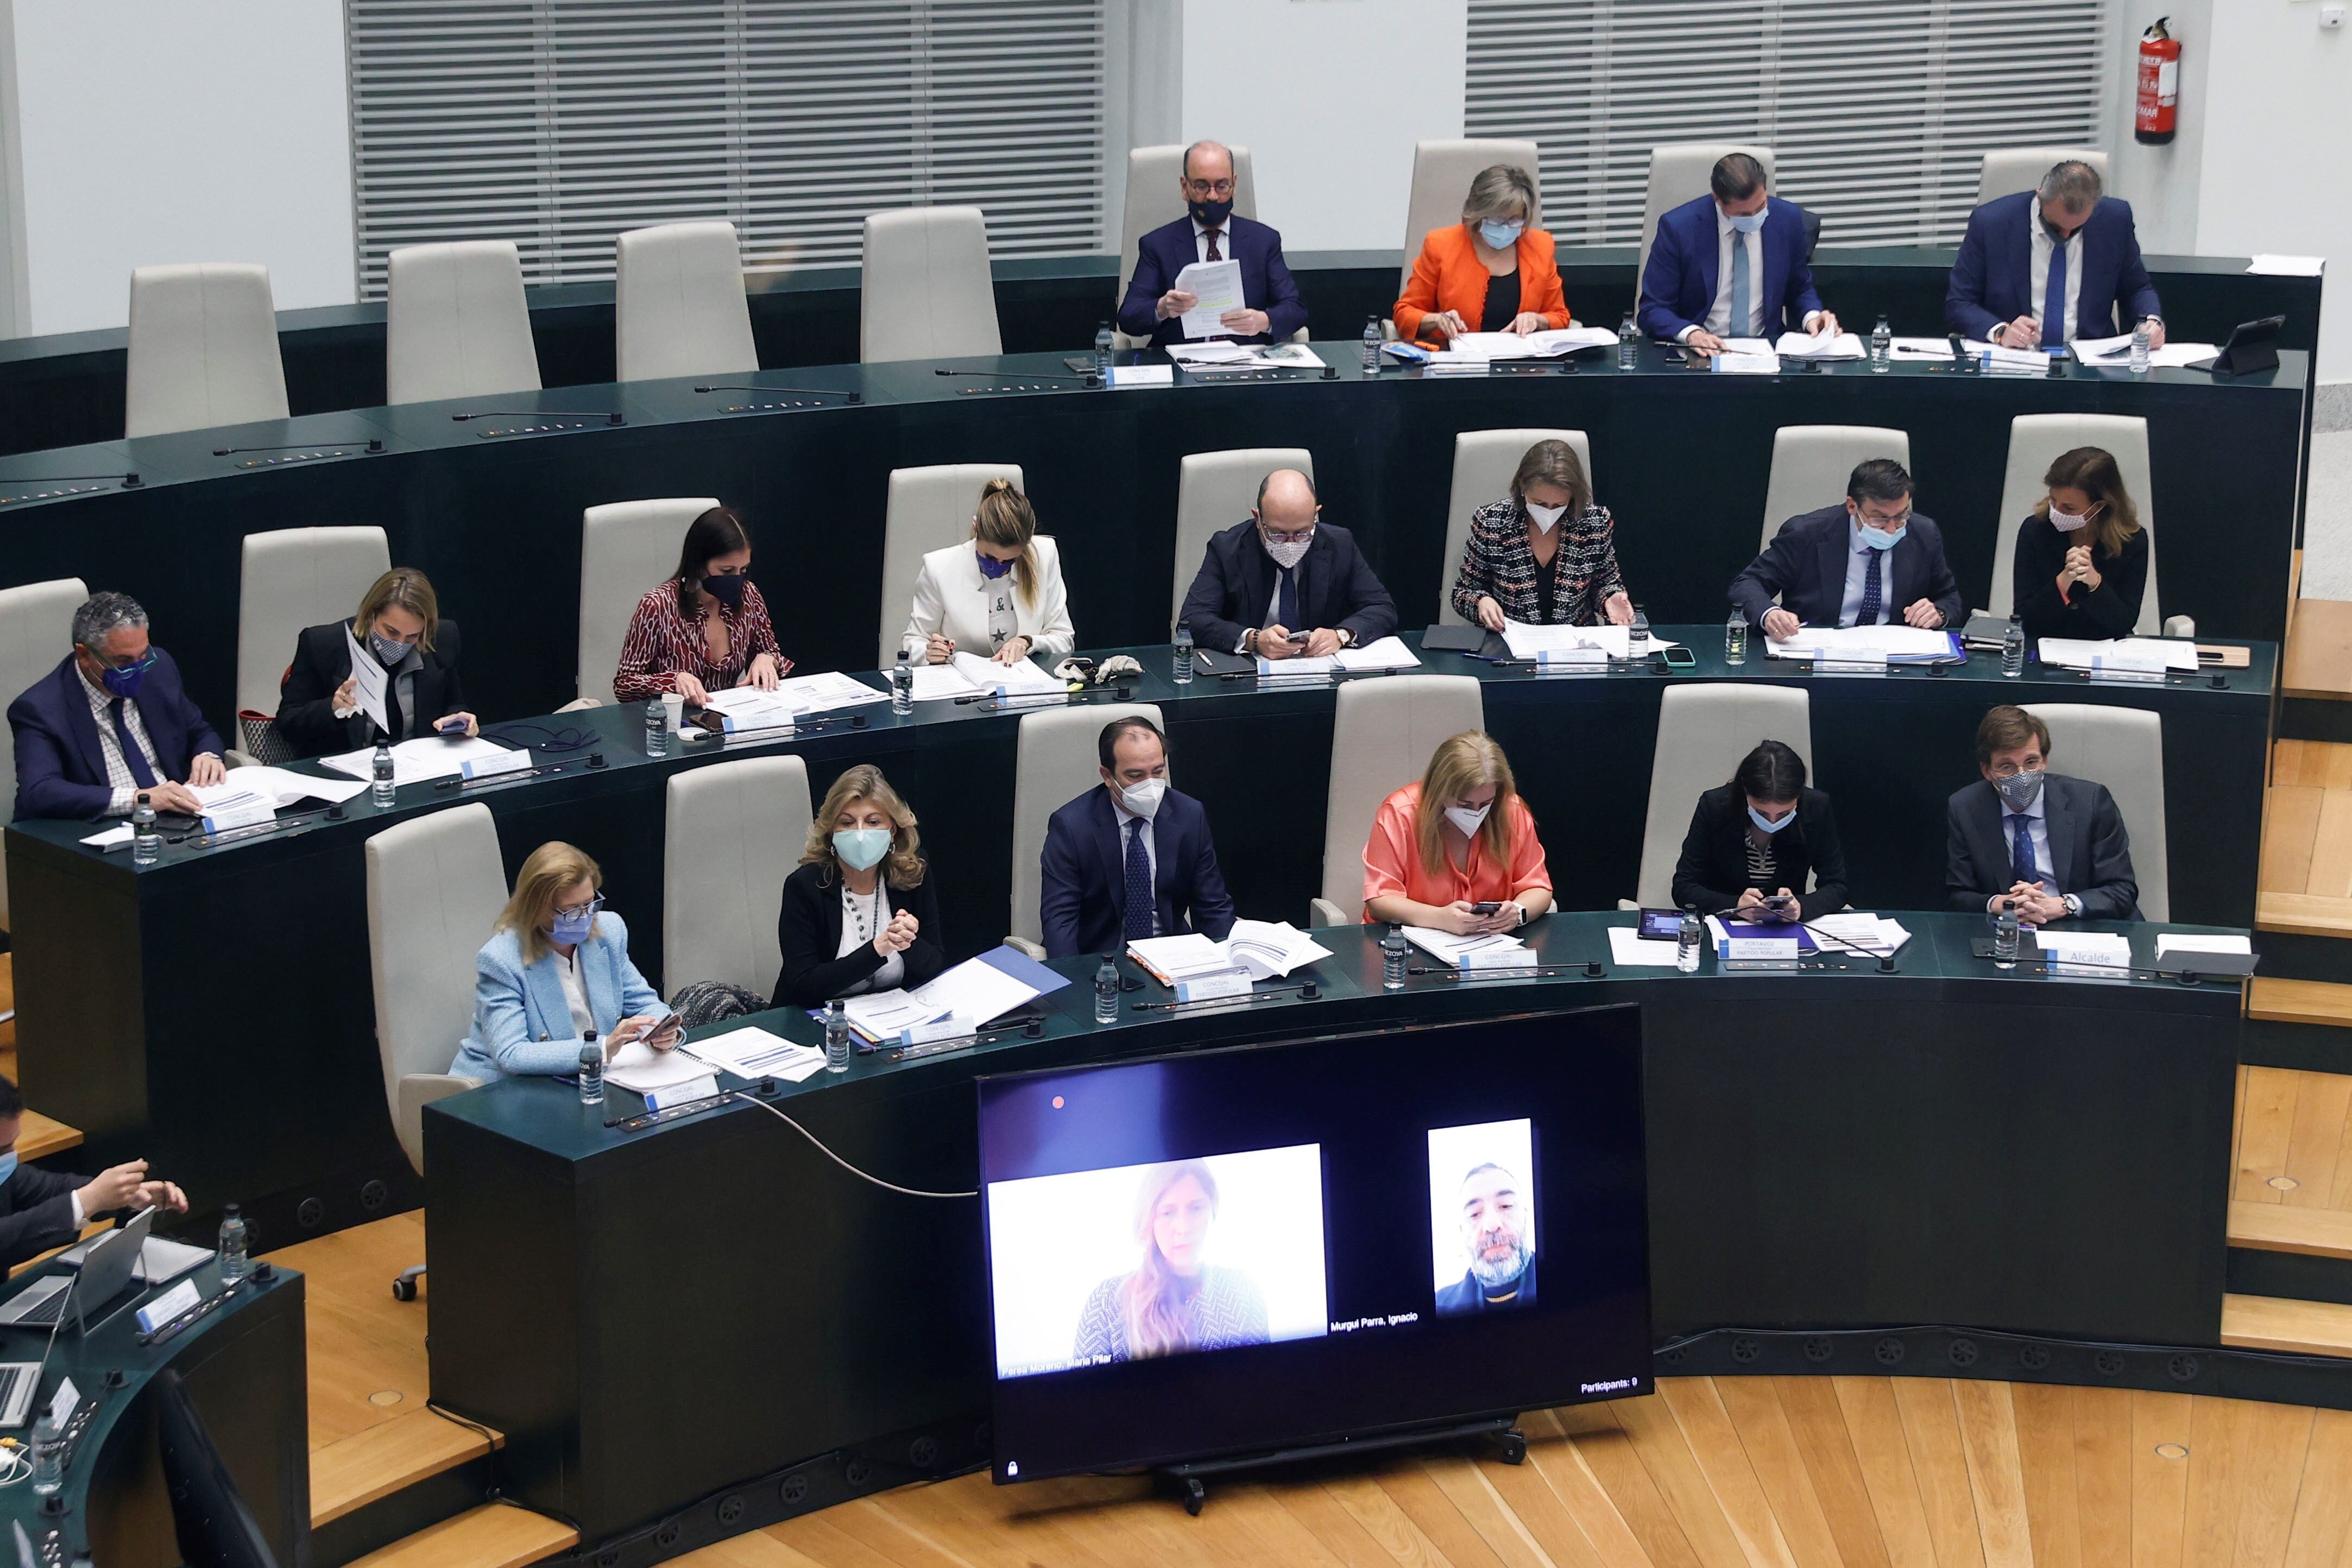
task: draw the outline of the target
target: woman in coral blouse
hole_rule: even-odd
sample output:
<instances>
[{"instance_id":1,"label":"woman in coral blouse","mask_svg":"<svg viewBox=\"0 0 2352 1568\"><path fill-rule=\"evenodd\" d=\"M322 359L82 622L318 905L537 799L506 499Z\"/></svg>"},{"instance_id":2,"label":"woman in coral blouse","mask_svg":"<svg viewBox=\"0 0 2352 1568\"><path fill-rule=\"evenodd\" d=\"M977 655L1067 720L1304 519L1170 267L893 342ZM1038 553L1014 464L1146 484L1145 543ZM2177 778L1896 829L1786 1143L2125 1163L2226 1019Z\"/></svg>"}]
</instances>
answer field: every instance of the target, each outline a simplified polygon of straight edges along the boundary
<instances>
[{"instance_id":1,"label":"woman in coral blouse","mask_svg":"<svg viewBox=\"0 0 2352 1568\"><path fill-rule=\"evenodd\" d=\"M1365 852L1364 901L1366 919L1433 928L1463 936L1510 931L1549 911L1553 890L1534 820L1517 791L1507 759L1499 745L1481 730L1458 734L1439 744L1421 781L1395 790L1378 810ZM1481 903L1500 905L1490 914L1478 913Z\"/></svg>"},{"instance_id":2,"label":"woman in coral blouse","mask_svg":"<svg viewBox=\"0 0 2352 1568\"><path fill-rule=\"evenodd\" d=\"M1529 226L1536 204L1534 183L1524 169L1498 164L1482 172L1472 183L1459 225L1429 231L1392 316L1400 338L1444 343L1460 333L1474 331L1527 334L1572 325L1556 267L1552 235Z\"/></svg>"}]
</instances>

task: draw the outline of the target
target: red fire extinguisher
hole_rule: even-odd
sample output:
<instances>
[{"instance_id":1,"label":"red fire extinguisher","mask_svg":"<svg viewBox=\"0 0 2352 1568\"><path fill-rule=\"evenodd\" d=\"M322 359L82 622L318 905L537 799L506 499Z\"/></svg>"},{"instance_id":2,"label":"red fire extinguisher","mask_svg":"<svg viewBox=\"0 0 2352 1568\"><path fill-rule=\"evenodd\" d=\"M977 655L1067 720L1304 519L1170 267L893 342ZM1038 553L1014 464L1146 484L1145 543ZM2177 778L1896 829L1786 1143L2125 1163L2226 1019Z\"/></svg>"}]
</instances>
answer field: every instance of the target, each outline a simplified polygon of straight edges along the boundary
<instances>
[{"instance_id":1,"label":"red fire extinguisher","mask_svg":"<svg viewBox=\"0 0 2352 1568\"><path fill-rule=\"evenodd\" d=\"M2135 135L2138 142L2158 144L2173 141L2177 127L2179 75L2181 44L2168 32L2168 16L2159 18L2144 32L2138 46Z\"/></svg>"}]
</instances>

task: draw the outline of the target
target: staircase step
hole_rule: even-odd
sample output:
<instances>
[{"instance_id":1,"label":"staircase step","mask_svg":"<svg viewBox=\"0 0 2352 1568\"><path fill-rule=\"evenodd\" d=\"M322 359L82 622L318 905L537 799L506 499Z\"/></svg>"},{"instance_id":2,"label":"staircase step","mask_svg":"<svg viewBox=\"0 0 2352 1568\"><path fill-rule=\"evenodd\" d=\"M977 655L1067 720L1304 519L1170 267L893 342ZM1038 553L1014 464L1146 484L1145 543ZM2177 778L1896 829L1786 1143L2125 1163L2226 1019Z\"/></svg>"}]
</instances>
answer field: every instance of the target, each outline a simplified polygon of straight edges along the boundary
<instances>
[{"instance_id":1,"label":"staircase step","mask_svg":"<svg viewBox=\"0 0 2352 1568\"><path fill-rule=\"evenodd\" d=\"M2263 891L2257 894L2256 928L2261 931L2334 938L2352 937L2352 898Z\"/></svg>"},{"instance_id":2,"label":"staircase step","mask_svg":"<svg viewBox=\"0 0 2352 1568\"><path fill-rule=\"evenodd\" d=\"M472 1460L497 1446L477 1431L422 1407L315 1449L310 1454L310 1497L313 1529L343 1517L396 1491Z\"/></svg>"},{"instance_id":3,"label":"staircase step","mask_svg":"<svg viewBox=\"0 0 2352 1568\"><path fill-rule=\"evenodd\" d=\"M550 1518L511 1504L493 1503L473 1509L358 1560L351 1568L518 1568L550 1557L579 1544L578 1531Z\"/></svg>"},{"instance_id":4,"label":"staircase step","mask_svg":"<svg viewBox=\"0 0 2352 1568\"><path fill-rule=\"evenodd\" d=\"M2352 1305L2234 1294L2224 1294L2221 1342L2227 1346L2352 1358Z\"/></svg>"},{"instance_id":5,"label":"staircase step","mask_svg":"<svg viewBox=\"0 0 2352 1568\"><path fill-rule=\"evenodd\" d=\"M2326 1026L2352 1027L2352 985L2293 979L2258 975L2252 978L2248 994L2247 1016L2254 1019Z\"/></svg>"},{"instance_id":6,"label":"staircase step","mask_svg":"<svg viewBox=\"0 0 2352 1568\"><path fill-rule=\"evenodd\" d=\"M2314 600L2296 600L2292 627L2287 639L2280 685L2284 695L2294 697L2342 700L2352 697L2352 602Z\"/></svg>"},{"instance_id":7,"label":"staircase step","mask_svg":"<svg viewBox=\"0 0 2352 1568\"><path fill-rule=\"evenodd\" d=\"M2230 1246L2352 1260L2352 1211L2234 1199L2229 1206L2228 1239Z\"/></svg>"}]
</instances>

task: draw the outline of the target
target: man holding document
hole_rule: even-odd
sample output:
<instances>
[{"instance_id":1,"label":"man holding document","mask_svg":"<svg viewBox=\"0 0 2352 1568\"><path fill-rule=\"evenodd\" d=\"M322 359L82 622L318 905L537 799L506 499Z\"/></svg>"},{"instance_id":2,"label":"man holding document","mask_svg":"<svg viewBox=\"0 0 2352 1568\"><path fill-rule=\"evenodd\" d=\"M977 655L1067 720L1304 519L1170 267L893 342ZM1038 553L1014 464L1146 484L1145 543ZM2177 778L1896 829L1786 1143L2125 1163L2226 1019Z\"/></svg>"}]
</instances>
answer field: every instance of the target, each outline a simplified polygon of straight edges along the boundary
<instances>
[{"instance_id":1,"label":"man holding document","mask_svg":"<svg viewBox=\"0 0 2352 1568\"><path fill-rule=\"evenodd\" d=\"M1790 518L1729 588L1729 598L1749 622L1776 642L1789 642L1804 627L1902 624L1923 629L1942 628L1963 618L1965 607L1934 521L1911 510L1912 478L1898 463L1872 458L1852 471L1846 503Z\"/></svg>"},{"instance_id":2,"label":"man holding document","mask_svg":"<svg viewBox=\"0 0 2352 1568\"><path fill-rule=\"evenodd\" d=\"M1118 312L1119 329L1132 338L1148 338L1153 346L1214 338L1263 341L1285 341L1307 326L1307 311L1283 256L1277 231L1232 213L1234 176L1231 153L1218 142L1200 141L1186 150L1179 180L1188 215L1142 235L1129 288Z\"/></svg>"}]
</instances>

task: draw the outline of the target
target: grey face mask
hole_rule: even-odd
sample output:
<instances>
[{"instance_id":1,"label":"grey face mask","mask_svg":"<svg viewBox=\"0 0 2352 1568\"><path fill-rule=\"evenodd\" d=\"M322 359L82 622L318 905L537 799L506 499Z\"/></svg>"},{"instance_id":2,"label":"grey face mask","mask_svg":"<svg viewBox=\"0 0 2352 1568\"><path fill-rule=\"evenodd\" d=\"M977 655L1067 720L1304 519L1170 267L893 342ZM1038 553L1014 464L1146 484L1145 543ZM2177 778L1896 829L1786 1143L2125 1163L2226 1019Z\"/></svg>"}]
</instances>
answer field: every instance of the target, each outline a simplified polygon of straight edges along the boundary
<instances>
[{"instance_id":1,"label":"grey face mask","mask_svg":"<svg viewBox=\"0 0 2352 1568\"><path fill-rule=\"evenodd\" d=\"M2041 794L2044 780L2044 773L2039 769L2020 772L1997 781L1995 786L2003 801L2012 811L2022 812L2031 809Z\"/></svg>"},{"instance_id":2,"label":"grey face mask","mask_svg":"<svg viewBox=\"0 0 2352 1568\"><path fill-rule=\"evenodd\" d=\"M388 640L372 630L367 636L371 650L386 669L394 669L405 661L411 650L410 645Z\"/></svg>"}]
</instances>

